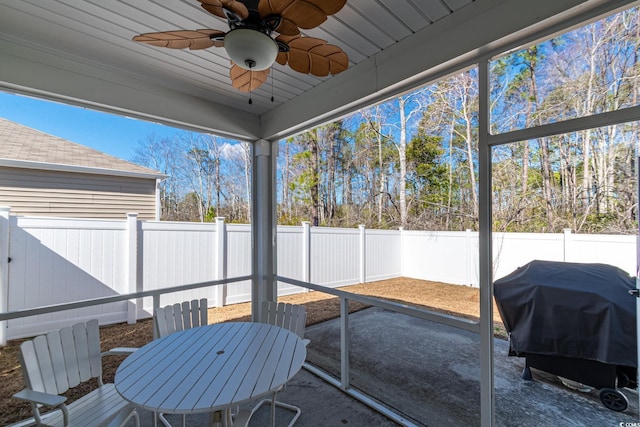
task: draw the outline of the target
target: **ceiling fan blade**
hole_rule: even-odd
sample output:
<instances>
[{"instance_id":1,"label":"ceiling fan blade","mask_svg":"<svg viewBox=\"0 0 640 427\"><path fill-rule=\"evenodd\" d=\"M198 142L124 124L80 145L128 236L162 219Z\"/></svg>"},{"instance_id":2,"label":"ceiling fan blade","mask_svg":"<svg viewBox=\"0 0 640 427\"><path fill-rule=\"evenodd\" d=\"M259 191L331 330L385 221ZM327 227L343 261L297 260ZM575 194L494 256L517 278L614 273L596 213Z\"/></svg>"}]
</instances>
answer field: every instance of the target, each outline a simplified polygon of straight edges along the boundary
<instances>
[{"instance_id":1,"label":"ceiling fan blade","mask_svg":"<svg viewBox=\"0 0 640 427\"><path fill-rule=\"evenodd\" d=\"M295 71L322 77L331 74L338 74L348 68L348 56L342 49L321 39L310 37L287 37L280 36L276 39L287 43L289 47L289 52L280 52L276 58L277 62L283 65L287 64Z\"/></svg>"},{"instance_id":2,"label":"ceiling fan blade","mask_svg":"<svg viewBox=\"0 0 640 427\"><path fill-rule=\"evenodd\" d=\"M203 8L213 14L222 18L226 20L227 18L226 14L224 13L223 8L228 10L236 15L242 20L246 19L249 15L249 11L245 4L240 1L234 0L199 0Z\"/></svg>"},{"instance_id":3,"label":"ceiling fan blade","mask_svg":"<svg viewBox=\"0 0 640 427\"><path fill-rule=\"evenodd\" d=\"M151 33L147 33L135 36L132 40L138 42L154 46L176 49L183 49L188 48L192 50L203 49L214 46L219 47L223 46L223 41L212 40L212 37L220 36L224 36L225 32L211 29L199 29L197 30L179 30Z\"/></svg>"},{"instance_id":4,"label":"ceiling fan blade","mask_svg":"<svg viewBox=\"0 0 640 427\"><path fill-rule=\"evenodd\" d=\"M232 66L230 70L230 77L232 81L232 86L240 91L247 92L253 91L260 87L267 79L270 70L269 68L261 71L252 71L244 69L232 62Z\"/></svg>"},{"instance_id":5,"label":"ceiling fan blade","mask_svg":"<svg viewBox=\"0 0 640 427\"><path fill-rule=\"evenodd\" d=\"M327 19L327 16L337 13L346 4L346 0L260 0L258 7L260 17L266 17L270 15L279 15L283 18L280 26L276 29L280 34L291 35L295 35L299 33L298 28L309 29L317 27Z\"/></svg>"}]
</instances>

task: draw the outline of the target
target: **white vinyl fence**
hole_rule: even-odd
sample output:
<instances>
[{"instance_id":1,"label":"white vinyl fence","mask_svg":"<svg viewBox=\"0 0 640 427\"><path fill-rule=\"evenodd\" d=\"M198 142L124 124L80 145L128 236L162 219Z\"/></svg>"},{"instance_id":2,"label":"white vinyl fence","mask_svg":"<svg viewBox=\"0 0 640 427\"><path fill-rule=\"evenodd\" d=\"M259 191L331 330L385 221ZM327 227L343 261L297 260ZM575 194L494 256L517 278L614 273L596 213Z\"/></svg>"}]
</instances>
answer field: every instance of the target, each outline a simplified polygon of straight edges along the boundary
<instances>
[{"instance_id":1,"label":"white vinyl fence","mask_svg":"<svg viewBox=\"0 0 640 427\"><path fill-rule=\"evenodd\" d=\"M188 223L141 221L132 213L123 221L24 217L12 216L7 208L0 208L0 312L4 312L161 288L249 275L251 271L251 226L227 224L219 217L215 223ZM478 286L478 234L474 232L438 232L355 229L311 227L304 222L301 226L279 226L277 232L278 245L277 268L280 276L331 287L367 282L402 276L465 285ZM514 233L494 235L494 277L498 278L533 259L610 263L635 275L636 236L575 235L568 231L560 234L536 234ZM81 320L97 317L103 325L149 317L152 311L152 298L136 300L46 314L7 321L6 337L10 339L34 335ZM250 301L251 285L249 280L225 285L167 294L162 297L161 305L207 296L211 307ZM281 295L308 291L294 285L279 283L277 292Z\"/></svg>"}]
</instances>

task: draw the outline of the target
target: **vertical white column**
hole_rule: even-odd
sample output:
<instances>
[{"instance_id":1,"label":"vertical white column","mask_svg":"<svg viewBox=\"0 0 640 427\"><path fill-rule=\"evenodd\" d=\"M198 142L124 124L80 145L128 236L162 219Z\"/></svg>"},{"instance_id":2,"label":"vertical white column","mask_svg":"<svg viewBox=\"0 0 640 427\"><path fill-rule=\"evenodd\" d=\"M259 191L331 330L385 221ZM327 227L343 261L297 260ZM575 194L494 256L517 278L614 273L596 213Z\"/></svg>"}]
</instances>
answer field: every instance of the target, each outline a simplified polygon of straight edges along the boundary
<instances>
[{"instance_id":1,"label":"vertical white column","mask_svg":"<svg viewBox=\"0 0 640 427\"><path fill-rule=\"evenodd\" d=\"M302 221L302 254L302 280L306 282L311 282L311 273L310 269L311 259L311 246L310 225L310 221ZM310 289L306 289L307 293Z\"/></svg>"},{"instance_id":2,"label":"vertical white column","mask_svg":"<svg viewBox=\"0 0 640 427\"><path fill-rule=\"evenodd\" d=\"M160 190L160 186L162 179L158 178L156 179L155 200L155 219L156 221L160 221L161 215L161 203Z\"/></svg>"},{"instance_id":3,"label":"vertical white column","mask_svg":"<svg viewBox=\"0 0 640 427\"><path fill-rule=\"evenodd\" d=\"M473 260L474 259L472 251L473 246L471 240L471 229L466 229L465 232L465 276L466 276L465 280L467 285L473 286L477 284L472 276L472 272Z\"/></svg>"},{"instance_id":4,"label":"vertical white column","mask_svg":"<svg viewBox=\"0 0 640 427\"><path fill-rule=\"evenodd\" d=\"M222 280L227 278L227 257L226 244L227 238L225 218L223 217L215 217L216 225L216 240L215 279L218 280ZM215 297L214 306L221 307L225 305L226 291L227 285L220 285L215 287L214 293Z\"/></svg>"},{"instance_id":5,"label":"vertical white column","mask_svg":"<svg viewBox=\"0 0 640 427\"><path fill-rule=\"evenodd\" d=\"M637 364L640 368L640 300L639 296L640 290L640 215L636 209L636 219L638 222L638 233L636 237L636 295L636 327L637 331L636 342ZM640 200L640 157L637 157L635 166L636 166L636 193L637 200ZM637 370L636 377L636 384L640 379L640 371ZM640 406L640 392L638 395L638 403Z\"/></svg>"},{"instance_id":6,"label":"vertical white column","mask_svg":"<svg viewBox=\"0 0 640 427\"><path fill-rule=\"evenodd\" d=\"M274 276L277 270L276 241L277 237L276 228L275 198L276 190L276 164L278 145L266 140L257 140L252 145L252 248L252 321L260 320L262 301L277 301L277 290Z\"/></svg>"},{"instance_id":7,"label":"vertical white column","mask_svg":"<svg viewBox=\"0 0 640 427\"><path fill-rule=\"evenodd\" d=\"M489 139L489 122L490 118L489 107L489 77L488 60L484 59L478 63L479 79L479 209L479 277L480 299L480 397L481 427L492 427L495 422L494 358L493 317L492 233L491 160L491 147Z\"/></svg>"},{"instance_id":8,"label":"vertical white column","mask_svg":"<svg viewBox=\"0 0 640 427\"><path fill-rule=\"evenodd\" d=\"M572 229L570 228L567 228L563 229L563 262L569 262L570 258L572 233Z\"/></svg>"},{"instance_id":9,"label":"vertical white column","mask_svg":"<svg viewBox=\"0 0 640 427\"><path fill-rule=\"evenodd\" d=\"M9 271L9 239L10 223L9 219L10 209L9 207L0 206L0 312L4 313L8 312ZM7 321L0 321L0 345L7 345Z\"/></svg>"},{"instance_id":10,"label":"vertical white column","mask_svg":"<svg viewBox=\"0 0 640 427\"><path fill-rule=\"evenodd\" d=\"M127 279L126 288L123 292L130 293L135 293L138 288L138 228L137 213L127 213L127 239L124 262L127 269ZM137 317L137 299L131 299L127 305L127 320L129 324L135 324Z\"/></svg>"},{"instance_id":11,"label":"vertical white column","mask_svg":"<svg viewBox=\"0 0 640 427\"><path fill-rule=\"evenodd\" d=\"M399 228L400 246L400 276L405 276L405 261L404 263L405 257L404 258L405 251L405 246L404 227L400 226Z\"/></svg>"},{"instance_id":12,"label":"vertical white column","mask_svg":"<svg viewBox=\"0 0 640 427\"><path fill-rule=\"evenodd\" d=\"M359 267L360 271L360 283L366 283L366 228L364 224L359 224L359 243L360 263Z\"/></svg>"}]
</instances>

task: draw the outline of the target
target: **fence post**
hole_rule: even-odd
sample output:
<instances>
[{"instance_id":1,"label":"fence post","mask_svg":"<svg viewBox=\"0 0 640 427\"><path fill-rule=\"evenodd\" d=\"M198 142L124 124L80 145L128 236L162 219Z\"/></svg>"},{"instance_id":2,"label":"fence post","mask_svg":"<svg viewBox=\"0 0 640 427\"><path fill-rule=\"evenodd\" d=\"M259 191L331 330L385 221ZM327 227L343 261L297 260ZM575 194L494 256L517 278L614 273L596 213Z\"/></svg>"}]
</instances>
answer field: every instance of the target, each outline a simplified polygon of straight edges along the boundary
<instances>
[{"instance_id":1,"label":"fence post","mask_svg":"<svg viewBox=\"0 0 640 427\"><path fill-rule=\"evenodd\" d=\"M10 223L9 218L10 208L8 207L0 206L0 312L8 312L8 301L9 275L8 271L9 263L9 239ZM0 321L0 346L3 346L7 344L7 321Z\"/></svg>"},{"instance_id":2,"label":"fence post","mask_svg":"<svg viewBox=\"0 0 640 427\"><path fill-rule=\"evenodd\" d=\"M563 230L563 262L568 262L568 260L570 252L570 246L572 230L571 228L566 228L564 229Z\"/></svg>"},{"instance_id":3,"label":"fence post","mask_svg":"<svg viewBox=\"0 0 640 427\"><path fill-rule=\"evenodd\" d=\"M359 249L360 257L360 283L366 283L366 228L364 224L359 224L360 237L359 235L360 243L360 251Z\"/></svg>"},{"instance_id":4,"label":"fence post","mask_svg":"<svg viewBox=\"0 0 640 427\"><path fill-rule=\"evenodd\" d=\"M223 217L215 217L216 225L216 257L215 261L216 269L216 280L222 280L227 278L227 261L226 240L227 236L225 218ZM225 302L227 284L216 286L214 292L215 298L214 307L223 307Z\"/></svg>"},{"instance_id":5,"label":"fence post","mask_svg":"<svg viewBox=\"0 0 640 427\"><path fill-rule=\"evenodd\" d=\"M471 229L465 229L465 256L466 264L465 268L466 278L465 280L468 286L479 286L473 281L471 271L474 264L472 258L473 254L472 247L471 235L472 231Z\"/></svg>"},{"instance_id":6,"label":"fence post","mask_svg":"<svg viewBox=\"0 0 640 427\"><path fill-rule=\"evenodd\" d=\"M310 269L311 257L311 248L310 225L310 221L302 221L302 262L302 280L309 283L311 282L311 273ZM306 292L309 292L309 289L306 289Z\"/></svg>"},{"instance_id":7,"label":"fence post","mask_svg":"<svg viewBox=\"0 0 640 427\"><path fill-rule=\"evenodd\" d=\"M405 257L404 258L405 251L405 247L404 228L405 227L401 226L397 229L399 230L400 242L400 274L403 278L405 275L405 261L404 263Z\"/></svg>"},{"instance_id":8,"label":"fence post","mask_svg":"<svg viewBox=\"0 0 640 427\"><path fill-rule=\"evenodd\" d=\"M136 293L138 286L138 226L137 213L128 212L127 215L127 249L125 252L125 264L127 267L127 287L125 291L127 293ZM135 324L137 317L137 301L134 298L127 303L127 320L129 324Z\"/></svg>"}]
</instances>

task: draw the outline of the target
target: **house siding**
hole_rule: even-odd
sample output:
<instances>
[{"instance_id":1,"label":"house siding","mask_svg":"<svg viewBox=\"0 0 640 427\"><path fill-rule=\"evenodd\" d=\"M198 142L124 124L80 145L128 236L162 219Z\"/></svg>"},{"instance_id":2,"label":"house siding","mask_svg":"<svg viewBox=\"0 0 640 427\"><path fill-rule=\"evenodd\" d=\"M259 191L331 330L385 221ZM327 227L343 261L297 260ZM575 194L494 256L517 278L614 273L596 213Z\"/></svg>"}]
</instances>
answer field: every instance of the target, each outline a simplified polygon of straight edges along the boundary
<instances>
[{"instance_id":1,"label":"house siding","mask_svg":"<svg viewBox=\"0 0 640 427\"><path fill-rule=\"evenodd\" d=\"M115 219L121 219L129 212L137 212L140 219L147 220L155 220L155 179L126 177L93 174L0 167L0 205L9 206L13 214L20 215Z\"/></svg>"}]
</instances>

